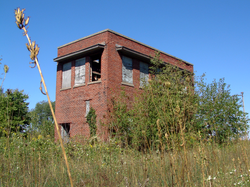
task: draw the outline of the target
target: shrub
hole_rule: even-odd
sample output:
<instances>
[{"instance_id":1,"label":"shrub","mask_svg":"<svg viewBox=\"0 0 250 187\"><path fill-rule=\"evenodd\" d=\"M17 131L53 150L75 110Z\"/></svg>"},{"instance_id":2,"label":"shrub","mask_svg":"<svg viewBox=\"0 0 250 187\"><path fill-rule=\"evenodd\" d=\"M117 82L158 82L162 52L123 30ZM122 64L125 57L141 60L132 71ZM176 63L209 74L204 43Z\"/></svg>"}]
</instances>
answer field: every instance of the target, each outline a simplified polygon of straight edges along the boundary
<instances>
[{"instance_id":1,"label":"shrub","mask_svg":"<svg viewBox=\"0 0 250 187\"><path fill-rule=\"evenodd\" d=\"M91 106L89 113L88 112L86 119L87 117L87 123L89 124L90 130L90 136L95 136L96 134L96 128L97 130L96 123L96 116L95 111Z\"/></svg>"}]
</instances>

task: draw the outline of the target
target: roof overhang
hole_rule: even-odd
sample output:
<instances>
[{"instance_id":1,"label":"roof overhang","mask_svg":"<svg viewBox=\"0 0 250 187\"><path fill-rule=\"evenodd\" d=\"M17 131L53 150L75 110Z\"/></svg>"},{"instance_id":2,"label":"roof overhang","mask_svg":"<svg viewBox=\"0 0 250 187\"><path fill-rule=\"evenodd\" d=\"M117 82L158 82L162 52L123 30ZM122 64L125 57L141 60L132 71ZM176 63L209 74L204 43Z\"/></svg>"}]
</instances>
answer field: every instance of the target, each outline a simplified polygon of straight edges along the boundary
<instances>
[{"instance_id":1,"label":"roof overhang","mask_svg":"<svg viewBox=\"0 0 250 187\"><path fill-rule=\"evenodd\" d=\"M116 50L126 56L133 57L137 59L144 61L142 62L147 62L149 63L151 58L152 58L151 56L147 55L144 54L139 52L123 46L116 44Z\"/></svg>"},{"instance_id":2,"label":"roof overhang","mask_svg":"<svg viewBox=\"0 0 250 187\"><path fill-rule=\"evenodd\" d=\"M100 43L95 45L76 51L62 56L61 56L54 59L55 62L59 62L75 59L85 56L92 53L97 52L100 50L104 49L105 45L105 43Z\"/></svg>"},{"instance_id":3,"label":"roof overhang","mask_svg":"<svg viewBox=\"0 0 250 187\"><path fill-rule=\"evenodd\" d=\"M116 44L116 50L120 53L126 56L130 57L134 58L133 57L144 62L149 63L150 63L150 60L154 57L147 55L146 55L137 51L131 49L120 45ZM184 69L180 68L178 69L182 70ZM166 63L167 65L167 62L163 62Z\"/></svg>"}]
</instances>

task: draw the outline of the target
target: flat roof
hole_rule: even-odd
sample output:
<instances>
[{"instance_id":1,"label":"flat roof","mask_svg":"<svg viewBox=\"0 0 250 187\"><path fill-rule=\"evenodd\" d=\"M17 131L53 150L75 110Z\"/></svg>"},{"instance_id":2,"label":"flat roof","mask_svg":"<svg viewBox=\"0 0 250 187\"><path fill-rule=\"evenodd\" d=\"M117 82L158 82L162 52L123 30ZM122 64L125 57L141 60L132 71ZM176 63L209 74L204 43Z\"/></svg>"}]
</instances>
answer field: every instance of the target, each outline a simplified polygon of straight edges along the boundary
<instances>
[{"instance_id":1,"label":"flat roof","mask_svg":"<svg viewBox=\"0 0 250 187\"><path fill-rule=\"evenodd\" d=\"M142 45L152 49L156 51L158 51L163 54L170 56L179 60L186 63L186 64L193 65L193 64L183 60L179 58L174 56L162 51L157 49L145 44L133 39L121 34L109 29L106 29L95 33L82 38L76 40L63 45L58 47L58 49L74 43L96 35L106 32L110 32L112 33L120 36L135 42Z\"/></svg>"}]
</instances>

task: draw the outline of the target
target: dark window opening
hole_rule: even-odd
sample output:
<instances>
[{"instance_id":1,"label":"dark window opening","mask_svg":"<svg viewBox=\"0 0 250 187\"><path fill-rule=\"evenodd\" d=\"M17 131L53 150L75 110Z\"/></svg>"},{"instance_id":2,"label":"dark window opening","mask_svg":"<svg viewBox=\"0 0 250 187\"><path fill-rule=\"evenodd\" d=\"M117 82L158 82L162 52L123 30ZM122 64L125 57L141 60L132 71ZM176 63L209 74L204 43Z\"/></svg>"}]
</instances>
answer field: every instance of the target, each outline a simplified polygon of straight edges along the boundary
<instances>
[{"instance_id":1,"label":"dark window opening","mask_svg":"<svg viewBox=\"0 0 250 187\"><path fill-rule=\"evenodd\" d=\"M94 55L90 57L90 69L91 67L90 76L90 80L93 81L101 81L101 54L97 54L99 55Z\"/></svg>"},{"instance_id":2,"label":"dark window opening","mask_svg":"<svg viewBox=\"0 0 250 187\"><path fill-rule=\"evenodd\" d=\"M60 124L61 126L61 136L64 143L68 143L69 142L70 132L70 124L68 123L64 123Z\"/></svg>"}]
</instances>

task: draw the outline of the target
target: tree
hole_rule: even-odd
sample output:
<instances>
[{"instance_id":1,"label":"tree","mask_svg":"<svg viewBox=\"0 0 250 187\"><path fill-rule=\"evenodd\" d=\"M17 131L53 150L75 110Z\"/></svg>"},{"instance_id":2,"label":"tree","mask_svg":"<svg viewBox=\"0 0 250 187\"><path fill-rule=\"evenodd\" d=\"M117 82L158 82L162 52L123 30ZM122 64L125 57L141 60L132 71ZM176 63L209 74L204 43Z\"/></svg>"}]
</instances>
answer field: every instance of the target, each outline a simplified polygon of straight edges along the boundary
<instances>
[{"instance_id":1,"label":"tree","mask_svg":"<svg viewBox=\"0 0 250 187\"><path fill-rule=\"evenodd\" d=\"M90 135L91 137L96 135L96 129L97 131L96 123L96 119L97 115L95 114L95 110L91 107L89 112L88 113L86 117L87 119L87 123L89 124L90 130Z\"/></svg>"},{"instance_id":2,"label":"tree","mask_svg":"<svg viewBox=\"0 0 250 187\"><path fill-rule=\"evenodd\" d=\"M50 135L52 138L54 135L54 122L51 111L49 105L50 104L46 101L42 101L37 103L34 109L30 111L31 122L31 126L29 129L30 132L37 132L45 136L46 135ZM51 103L54 110L55 110L55 102L53 102Z\"/></svg>"},{"instance_id":3,"label":"tree","mask_svg":"<svg viewBox=\"0 0 250 187\"><path fill-rule=\"evenodd\" d=\"M48 121L53 122L53 119L51 111L49 105L47 101L40 101L42 102L38 102L35 107L31 112L35 113L38 116L36 124L37 122L40 126L41 125L43 121ZM52 104L53 110L55 110L55 102L50 103Z\"/></svg>"},{"instance_id":4,"label":"tree","mask_svg":"<svg viewBox=\"0 0 250 187\"><path fill-rule=\"evenodd\" d=\"M30 118L28 114L28 104L30 104L25 101L28 99L28 95L24 94L23 91L14 90L10 90L8 89L5 93L1 93L0 98L0 136L5 136L5 135L9 136L12 132L22 132L30 122Z\"/></svg>"},{"instance_id":5,"label":"tree","mask_svg":"<svg viewBox=\"0 0 250 187\"><path fill-rule=\"evenodd\" d=\"M198 103L197 101L198 109L196 115L196 121L197 129L201 131L206 138L211 138L215 139L217 143L222 143L226 141L237 137L246 135L248 127L248 121L247 114L242 111L241 108L242 107L240 99L236 96L231 95L230 90L230 86L225 83L224 79L220 79L217 83L215 79L212 83L208 84L204 82L204 74L197 83L196 86L196 93L198 96Z\"/></svg>"}]
</instances>

